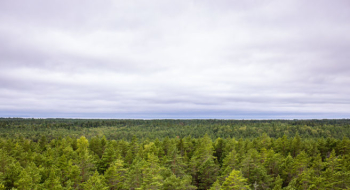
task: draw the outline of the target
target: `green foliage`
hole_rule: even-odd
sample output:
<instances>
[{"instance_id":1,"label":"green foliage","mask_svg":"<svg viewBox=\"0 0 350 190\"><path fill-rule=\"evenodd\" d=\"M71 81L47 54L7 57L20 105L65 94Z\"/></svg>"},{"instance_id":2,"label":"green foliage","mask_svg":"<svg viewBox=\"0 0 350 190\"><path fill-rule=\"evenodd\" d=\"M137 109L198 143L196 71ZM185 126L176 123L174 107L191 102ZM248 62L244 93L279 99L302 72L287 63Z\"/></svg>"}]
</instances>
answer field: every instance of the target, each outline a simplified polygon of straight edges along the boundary
<instances>
[{"instance_id":1,"label":"green foliage","mask_svg":"<svg viewBox=\"0 0 350 190\"><path fill-rule=\"evenodd\" d=\"M40 180L41 180L40 170L32 161L26 168L22 170L18 180L19 181L15 182L15 186L20 190L31 189L38 189Z\"/></svg>"},{"instance_id":2,"label":"green foliage","mask_svg":"<svg viewBox=\"0 0 350 190\"><path fill-rule=\"evenodd\" d=\"M279 190L284 189L350 189L350 129L349 120L256 121L212 120L86 120L60 119L9 119L1 118L0 126L0 190L5 189L89 189L134 190L149 189L176 190L263 189Z\"/></svg>"},{"instance_id":3,"label":"green foliage","mask_svg":"<svg viewBox=\"0 0 350 190\"><path fill-rule=\"evenodd\" d=\"M281 179L279 175L278 175L275 180L273 185L273 189L271 190L282 190L283 179Z\"/></svg>"},{"instance_id":4,"label":"green foliage","mask_svg":"<svg viewBox=\"0 0 350 190\"><path fill-rule=\"evenodd\" d=\"M210 190L220 190L221 189L221 185L218 179L211 187Z\"/></svg>"},{"instance_id":5,"label":"green foliage","mask_svg":"<svg viewBox=\"0 0 350 190\"><path fill-rule=\"evenodd\" d=\"M83 185L84 189L95 190L107 190L108 188L108 186L106 185L104 177L101 174L100 176L96 170L95 172Z\"/></svg>"},{"instance_id":6,"label":"green foliage","mask_svg":"<svg viewBox=\"0 0 350 190\"><path fill-rule=\"evenodd\" d=\"M232 171L229 176L228 176L224 182L221 187L221 190L241 190L250 189L248 185L247 184L247 179L246 179L243 177L241 172L236 170L232 170Z\"/></svg>"},{"instance_id":7,"label":"green foliage","mask_svg":"<svg viewBox=\"0 0 350 190\"><path fill-rule=\"evenodd\" d=\"M164 190L194 190L198 188L192 185L191 184L192 180L190 176L177 177L175 175L171 175L171 176L167 178L164 182L163 187Z\"/></svg>"},{"instance_id":8,"label":"green foliage","mask_svg":"<svg viewBox=\"0 0 350 190\"><path fill-rule=\"evenodd\" d=\"M205 135L203 138L199 139L199 142L193 155L190 162L190 164L193 180L194 178L194 185L195 185L202 189L208 189L216 180L219 168L219 167L214 161L215 157L213 155L214 152L212 142L209 136Z\"/></svg>"},{"instance_id":9,"label":"green foliage","mask_svg":"<svg viewBox=\"0 0 350 190\"><path fill-rule=\"evenodd\" d=\"M42 185L44 189L57 190L62 190L64 189L61 184L60 182L60 178L57 174L57 168L51 168L49 175L49 176Z\"/></svg>"},{"instance_id":10,"label":"green foliage","mask_svg":"<svg viewBox=\"0 0 350 190\"><path fill-rule=\"evenodd\" d=\"M104 175L107 183L110 189L112 190L123 189L126 176L127 172L128 174L128 169L125 168L124 165L123 161L119 159L116 159L107 170Z\"/></svg>"},{"instance_id":11,"label":"green foliage","mask_svg":"<svg viewBox=\"0 0 350 190\"><path fill-rule=\"evenodd\" d=\"M202 137L207 133L213 140L220 137L224 139L235 137L236 139L243 138L256 138L265 133L267 137L276 138L281 138L284 134L288 137L293 138L298 133L301 138L327 138L327 137L340 139L344 137L350 138L350 119L332 120L215 120L211 119L205 120L135 120L113 119L34 119L12 118L0 118L0 137L11 138L19 136L41 142L41 146L44 150L47 141L61 137L69 136L73 138L78 138L83 135L89 139L98 136L104 136L108 139L125 139L130 141L134 137L141 139L147 139L154 140L157 138L161 140L167 137L172 138L178 137L183 138L190 135L191 137L198 138ZM92 150L100 157L102 156L102 150L100 144L96 148L92 146ZM284 149L295 148L297 152L299 147L289 147L293 144L279 147ZM220 151L215 155L221 161ZM219 150L220 142L215 148Z\"/></svg>"}]
</instances>

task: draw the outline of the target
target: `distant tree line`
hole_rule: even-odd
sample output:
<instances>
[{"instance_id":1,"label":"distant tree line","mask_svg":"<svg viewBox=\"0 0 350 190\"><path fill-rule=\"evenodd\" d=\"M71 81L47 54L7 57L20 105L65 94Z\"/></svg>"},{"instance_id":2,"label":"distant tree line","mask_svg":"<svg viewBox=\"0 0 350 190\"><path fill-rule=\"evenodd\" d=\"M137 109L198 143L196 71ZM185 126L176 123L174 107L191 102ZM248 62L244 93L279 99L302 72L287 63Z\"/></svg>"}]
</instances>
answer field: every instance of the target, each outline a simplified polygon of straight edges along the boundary
<instances>
[{"instance_id":1,"label":"distant tree line","mask_svg":"<svg viewBox=\"0 0 350 190\"><path fill-rule=\"evenodd\" d=\"M110 119L34 119L12 118L0 118L0 136L4 138L22 137L38 141L41 136L46 136L48 140L68 136L77 138L83 135L88 139L96 136L100 136L104 135L109 140L115 140L124 139L130 141L134 135L139 139L149 139L151 140L158 139L189 136L197 138L202 137L207 133L211 139L222 138L255 138L264 133L273 138L279 138L284 136L293 137L298 133L303 138L335 138L340 139L344 137L350 137L350 119L328 120L216 120L212 119L204 120L132 120Z\"/></svg>"}]
</instances>

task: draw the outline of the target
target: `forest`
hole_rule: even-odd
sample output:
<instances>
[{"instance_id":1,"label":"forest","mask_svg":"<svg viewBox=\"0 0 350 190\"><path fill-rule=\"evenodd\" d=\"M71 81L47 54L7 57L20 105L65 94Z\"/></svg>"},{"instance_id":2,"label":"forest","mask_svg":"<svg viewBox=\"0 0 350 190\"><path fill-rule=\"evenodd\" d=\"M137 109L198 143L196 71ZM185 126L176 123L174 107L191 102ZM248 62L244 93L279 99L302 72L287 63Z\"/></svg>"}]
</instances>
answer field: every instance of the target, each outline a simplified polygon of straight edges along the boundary
<instances>
[{"instance_id":1,"label":"forest","mask_svg":"<svg viewBox=\"0 0 350 190\"><path fill-rule=\"evenodd\" d=\"M312 189L350 189L350 119L326 120L166 120L128 120L106 119L44 119L0 118L0 190L29 189L54 189L143 190L149 189L172 190L221 190L244 189L260 190L267 189L275 190Z\"/></svg>"}]
</instances>

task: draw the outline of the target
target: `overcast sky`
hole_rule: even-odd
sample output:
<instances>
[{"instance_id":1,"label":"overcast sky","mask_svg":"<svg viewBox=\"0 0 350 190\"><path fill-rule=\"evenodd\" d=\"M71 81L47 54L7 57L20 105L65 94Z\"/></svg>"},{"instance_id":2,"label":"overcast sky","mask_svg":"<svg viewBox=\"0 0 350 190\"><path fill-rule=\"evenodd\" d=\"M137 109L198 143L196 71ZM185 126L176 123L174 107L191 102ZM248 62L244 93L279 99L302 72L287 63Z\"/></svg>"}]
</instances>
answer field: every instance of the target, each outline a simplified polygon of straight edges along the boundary
<instances>
[{"instance_id":1,"label":"overcast sky","mask_svg":"<svg viewBox=\"0 0 350 190\"><path fill-rule=\"evenodd\" d=\"M91 118L223 118L227 119L310 118L350 118L350 0L319 0L315 1L295 0L173 0L121 1L71 0L1 0L0 5L0 117L58 117Z\"/></svg>"}]
</instances>

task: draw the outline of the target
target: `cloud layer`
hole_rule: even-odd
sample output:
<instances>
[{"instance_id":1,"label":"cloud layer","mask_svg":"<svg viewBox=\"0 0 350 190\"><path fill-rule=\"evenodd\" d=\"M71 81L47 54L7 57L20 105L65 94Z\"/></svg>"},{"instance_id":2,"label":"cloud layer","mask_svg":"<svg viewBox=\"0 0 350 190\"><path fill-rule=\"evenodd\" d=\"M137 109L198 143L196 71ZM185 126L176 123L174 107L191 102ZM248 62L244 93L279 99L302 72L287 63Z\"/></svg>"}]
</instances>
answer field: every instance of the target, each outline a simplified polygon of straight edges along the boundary
<instances>
[{"instance_id":1,"label":"cloud layer","mask_svg":"<svg viewBox=\"0 0 350 190\"><path fill-rule=\"evenodd\" d=\"M350 116L350 21L350 4L348 0L320 1L271 0L261 1L254 0L240 1L223 0L219 1L155 1L43 1L14 1L0 1L0 117L72 117L113 118L341 118Z\"/></svg>"}]
</instances>

